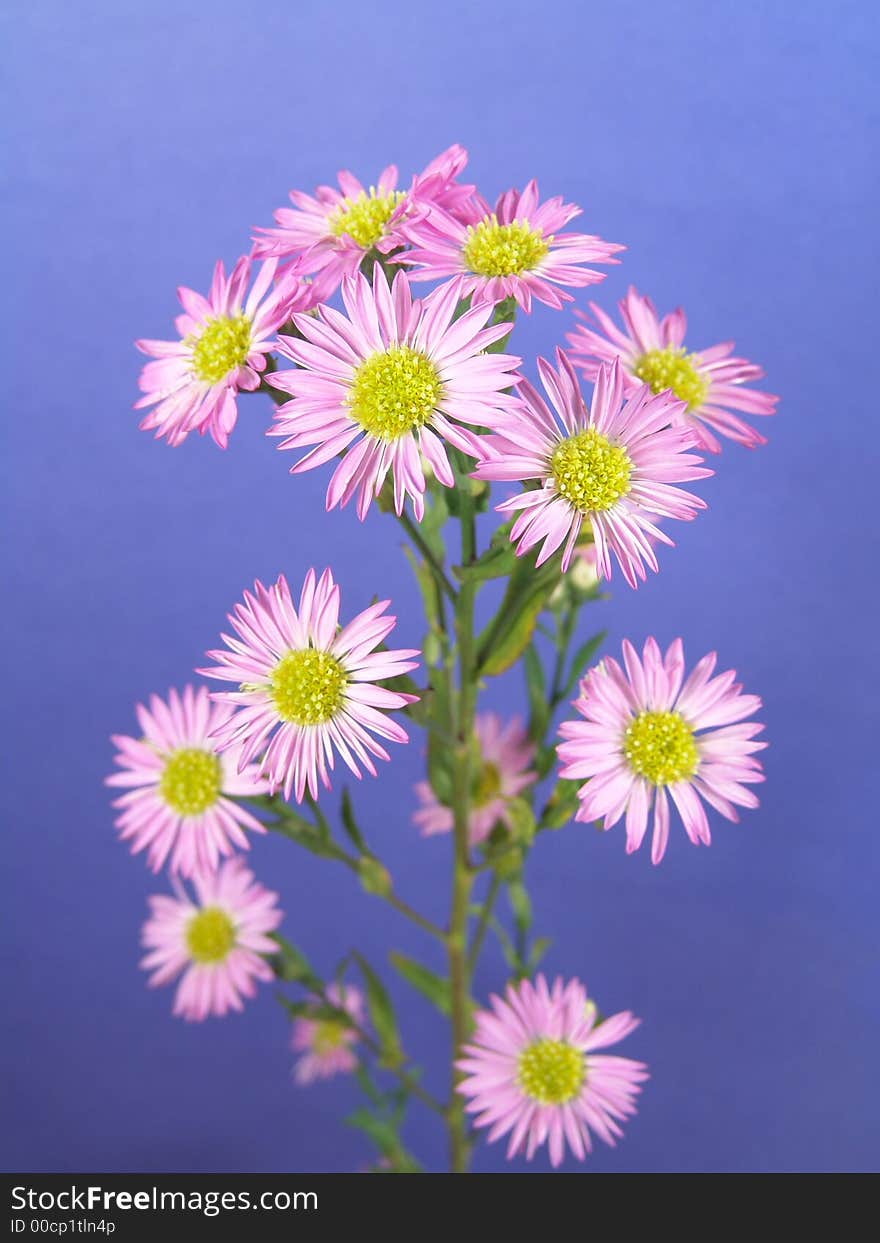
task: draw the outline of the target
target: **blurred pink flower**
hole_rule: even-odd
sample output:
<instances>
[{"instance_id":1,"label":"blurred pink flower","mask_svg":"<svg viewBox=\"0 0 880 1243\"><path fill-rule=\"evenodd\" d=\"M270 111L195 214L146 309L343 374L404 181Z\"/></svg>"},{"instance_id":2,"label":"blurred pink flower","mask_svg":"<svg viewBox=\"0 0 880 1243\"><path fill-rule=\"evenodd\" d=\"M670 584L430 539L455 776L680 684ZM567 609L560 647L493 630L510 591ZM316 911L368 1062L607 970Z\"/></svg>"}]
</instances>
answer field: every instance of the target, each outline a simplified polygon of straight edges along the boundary
<instances>
[{"instance_id":1,"label":"blurred pink flower","mask_svg":"<svg viewBox=\"0 0 880 1243\"><path fill-rule=\"evenodd\" d=\"M297 1059L293 1073L297 1083L304 1085L342 1073L349 1073L356 1069L359 1059L353 1048L358 1039L357 1033L339 1019L302 1017L293 1021L292 1048L303 1055ZM363 1015L363 997L354 986L331 983L327 989L328 1000L335 1006L345 1011L356 1024L361 1024Z\"/></svg>"},{"instance_id":2,"label":"blurred pink flower","mask_svg":"<svg viewBox=\"0 0 880 1243\"><path fill-rule=\"evenodd\" d=\"M147 951L140 965L150 973L149 986L162 986L182 975L176 991L173 1013L191 1021L242 1009L244 1000L255 995L257 981L270 981L274 974L263 956L277 951L277 945L268 935L280 925L283 916L277 905L278 895L261 886L239 858L224 863L216 873L194 878L195 901L190 899L179 882L174 882L176 896L156 895L149 898L150 914L142 929L142 943Z\"/></svg>"},{"instance_id":3,"label":"blurred pink flower","mask_svg":"<svg viewBox=\"0 0 880 1243\"><path fill-rule=\"evenodd\" d=\"M529 740L520 720L514 719L506 723L495 713L483 713L476 716L475 731L478 752L473 784L469 831L470 842L474 846L484 841L499 822L510 827L509 802L536 780L537 773L529 769L535 754L535 746ZM452 809L439 801L429 782L423 781L414 786L421 806L413 815L413 820L425 836L451 832L454 824Z\"/></svg>"},{"instance_id":4,"label":"blurred pink flower","mask_svg":"<svg viewBox=\"0 0 880 1243\"><path fill-rule=\"evenodd\" d=\"M623 1135L619 1123L636 1113L634 1102L648 1076L646 1065L628 1058L599 1054L595 1051L617 1043L639 1026L631 1012L621 1012L596 1025L596 1007L588 1001L585 988L577 979L564 984L558 977L551 988L542 974L535 980L509 984L504 998L490 997L491 1009L476 1012L474 1035L456 1064L464 1077L456 1088L468 1100L467 1111L476 1115L475 1126L489 1129L489 1143L509 1133L508 1159L524 1151L528 1160L546 1141L552 1166L561 1164L567 1147L582 1161L592 1149L591 1131L611 1146Z\"/></svg>"}]
</instances>

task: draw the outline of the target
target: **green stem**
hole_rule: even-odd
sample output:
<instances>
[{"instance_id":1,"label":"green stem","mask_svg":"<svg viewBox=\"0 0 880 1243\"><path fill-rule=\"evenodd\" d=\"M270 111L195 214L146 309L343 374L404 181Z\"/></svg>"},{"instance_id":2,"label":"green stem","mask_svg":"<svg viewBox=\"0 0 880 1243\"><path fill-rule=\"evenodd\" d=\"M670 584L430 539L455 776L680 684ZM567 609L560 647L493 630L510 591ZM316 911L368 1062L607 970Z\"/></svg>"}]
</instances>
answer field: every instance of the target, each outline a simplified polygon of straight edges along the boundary
<instances>
[{"instance_id":1,"label":"green stem","mask_svg":"<svg viewBox=\"0 0 880 1243\"><path fill-rule=\"evenodd\" d=\"M318 820L320 854L341 863L358 875L362 875L361 858L369 858L381 863L374 855L357 856L348 852L332 840L329 822L319 805L309 796L308 801ZM379 892L375 895L383 898L391 907L425 932L445 943L447 938L445 930L421 914L392 890L388 892ZM259 800L250 800L269 807L278 818L278 823L266 825L271 829L278 829L285 821L301 827L303 819L275 795Z\"/></svg>"},{"instance_id":2,"label":"green stem","mask_svg":"<svg viewBox=\"0 0 880 1243\"><path fill-rule=\"evenodd\" d=\"M452 902L447 945L450 977L453 1061L457 1060L469 1034L471 1006L467 938L470 897L474 881L474 870L470 859L469 832L472 779L471 771L472 739L477 690L476 654L474 636L474 615L475 583L466 579L458 594L455 612L455 625L459 667L458 694L449 696L454 706L454 730L456 741L453 765L454 860ZM448 1118L452 1172L467 1172L470 1148L463 1100L456 1090L457 1074L454 1070ZM460 514L462 538L462 563L466 568L475 558L475 522L472 498L466 478L459 481Z\"/></svg>"}]
</instances>

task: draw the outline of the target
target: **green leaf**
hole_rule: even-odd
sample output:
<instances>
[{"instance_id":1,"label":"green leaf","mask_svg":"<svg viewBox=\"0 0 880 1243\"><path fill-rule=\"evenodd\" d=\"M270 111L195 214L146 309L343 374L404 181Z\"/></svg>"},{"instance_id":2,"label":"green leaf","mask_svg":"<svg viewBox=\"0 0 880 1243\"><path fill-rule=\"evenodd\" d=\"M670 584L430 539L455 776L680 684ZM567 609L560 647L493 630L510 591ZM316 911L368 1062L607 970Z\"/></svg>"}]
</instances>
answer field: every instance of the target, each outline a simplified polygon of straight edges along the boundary
<instances>
[{"instance_id":1,"label":"green leaf","mask_svg":"<svg viewBox=\"0 0 880 1243\"><path fill-rule=\"evenodd\" d=\"M265 822L267 829L286 837L319 857L334 857L336 850L331 841L315 826L286 807L276 821Z\"/></svg>"},{"instance_id":2,"label":"green leaf","mask_svg":"<svg viewBox=\"0 0 880 1243\"><path fill-rule=\"evenodd\" d=\"M350 839L361 854L366 854L368 848L356 820L353 805L348 787L344 787L342 795L340 814L343 827Z\"/></svg>"},{"instance_id":3,"label":"green leaf","mask_svg":"<svg viewBox=\"0 0 880 1243\"><path fill-rule=\"evenodd\" d=\"M552 943L551 939L547 937L542 937L535 940L530 950L528 962L529 971L534 971L538 966Z\"/></svg>"},{"instance_id":4,"label":"green leaf","mask_svg":"<svg viewBox=\"0 0 880 1243\"><path fill-rule=\"evenodd\" d=\"M377 1117L368 1108L362 1108L345 1118L346 1125L360 1130L369 1136L384 1155L393 1156L398 1150L400 1143L398 1131L393 1122L389 1119Z\"/></svg>"},{"instance_id":5,"label":"green leaf","mask_svg":"<svg viewBox=\"0 0 880 1243\"><path fill-rule=\"evenodd\" d=\"M356 1067L354 1072L360 1087L363 1092L374 1105L381 1106L384 1100L383 1095L373 1081L368 1069L363 1063L359 1063Z\"/></svg>"},{"instance_id":6,"label":"green leaf","mask_svg":"<svg viewBox=\"0 0 880 1243\"><path fill-rule=\"evenodd\" d=\"M539 746L535 762L535 768L540 779L546 777L553 767L556 761L556 750L554 745Z\"/></svg>"},{"instance_id":7,"label":"green leaf","mask_svg":"<svg viewBox=\"0 0 880 1243\"><path fill-rule=\"evenodd\" d=\"M367 1000L372 1022L383 1051L383 1059L393 1065L399 1064L402 1058L398 1027L391 1000L382 982L374 970L359 952L355 951L353 955L363 973L367 990Z\"/></svg>"},{"instance_id":8,"label":"green leaf","mask_svg":"<svg viewBox=\"0 0 880 1243\"><path fill-rule=\"evenodd\" d=\"M310 1016L313 1009L313 1003L304 1000L294 1001L280 993L275 994L279 1002L284 1008L292 1019Z\"/></svg>"},{"instance_id":9,"label":"green leaf","mask_svg":"<svg viewBox=\"0 0 880 1243\"><path fill-rule=\"evenodd\" d=\"M565 826L574 818L579 806L579 801L577 793L582 783L578 781L563 779L559 779L554 788L541 816L539 828L559 829Z\"/></svg>"},{"instance_id":10,"label":"green leaf","mask_svg":"<svg viewBox=\"0 0 880 1243\"><path fill-rule=\"evenodd\" d=\"M428 729L427 762L429 783L438 799L448 806L451 802L453 789L452 770L452 752L451 748L436 729ZM440 676L433 690L433 708L432 722L446 722L448 718L448 689L446 679Z\"/></svg>"},{"instance_id":11,"label":"green leaf","mask_svg":"<svg viewBox=\"0 0 880 1243\"><path fill-rule=\"evenodd\" d=\"M527 892L521 881L511 881L508 886L508 894L511 908L518 928L523 931L527 930L532 924L532 906Z\"/></svg>"},{"instance_id":12,"label":"green leaf","mask_svg":"<svg viewBox=\"0 0 880 1243\"><path fill-rule=\"evenodd\" d=\"M449 509L447 501L447 491L444 487L430 490L424 516L419 524L419 530L422 537L437 559L442 564L446 555L446 551L442 531L449 517Z\"/></svg>"},{"instance_id":13,"label":"green leaf","mask_svg":"<svg viewBox=\"0 0 880 1243\"><path fill-rule=\"evenodd\" d=\"M403 977L409 983L435 1005L440 1012L448 1016L451 1012L451 998L449 981L435 973L417 961L397 951L392 951L389 956L390 962Z\"/></svg>"},{"instance_id":14,"label":"green leaf","mask_svg":"<svg viewBox=\"0 0 880 1243\"><path fill-rule=\"evenodd\" d=\"M518 560L515 548L510 539L510 531L513 524L511 520L495 531L490 542L489 548L471 565L454 567L454 573L462 580L469 577L481 581L502 577L511 573L518 564Z\"/></svg>"},{"instance_id":15,"label":"green leaf","mask_svg":"<svg viewBox=\"0 0 880 1243\"><path fill-rule=\"evenodd\" d=\"M480 558L471 565L454 567L454 573L461 579L470 578L481 582L508 576L516 566L517 556L515 549L508 539L505 543L488 549Z\"/></svg>"},{"instance_id":16,"label":"green leaf","mask_svg":"<svg viewBox=\"0 0 880 1243\"><path fill-rule=\"evenodd\" d=\"M507 931L497 919L493 917L490 921L490 925L498 938L502 953L509 967L516 972L520 966L519 956ZM476 908L476 913L479 913L479 908Z\"/></svg>"},{"instance_id":17,"label":"green leaf","mask_svg":"<svg viewBox=\"0 0 880 1243\"><path fill-rule=\"evenodd\" d=\"M539 616L544 606L545 598L543 593L537 593L529 599L512 622L502 633L487 652L480 668L480 673L489 676L497 676L512 667L521 656L531 642Z\"/></svg>"},{"instance_id":18,"label":"green leaf","mask_svg":"<svg viewBox=\"0 0 880 1243\"><path fill-rule=\"evenodd\" d=\"M292 1018L304 1017L319 1021L327 1021L352 1026L352 1021L347 1012L329 1003L305 1000L294 1001L278 993L278 999Z\"/></svg>"},{"instance_id":19,"label":"green leaf","mask_svg":"<svg viewBox=\"0 0 880 1243\"><path fill-rule=\"evenodd\" d=\"M433 600L437 589L434 575L427 561L420 558L414 550L408 545L404 545L404 553L411 565L420 589L426 612L430 617L434 608Z\"/></svg>"},{"instance_id":20,"label":"green leaf","mask_svg":"<svg viewBox=\"0 0 880 1243\"><path fill-rule=\"evenodd\" d=\"M528 698L530 707L530 736L534 739L544 738L550 718L550 706L548 700L545 673L540 657L534 645L530 644L526 649L524 655L524 665L526 677Z\"/></svg>"},{"instance_id":21,"label":"green leaf","mask_svg":"<svg viewBox=\"0 0 880 1243\"><path fill-rule=\"evenodd\" d=\"M426 727L435 714L436 694L430 686L424 689L418 687L414 693L419 695L418 701L410 704L400 710L417 724ZM390 686L390 682L385 684Z\"/></svg>"},{"instance_id":22,"label":"green leaf","mask_svg":"<svg viewBox=\"0 0 880 1243\"><path fill-rule=\"evenodd\" d=\"M279 946L279 952L272 957L271 963L277 977L282 980L302 983L307 987L321 987L320 978L316 975L304 953L279 933L273 933L272 938Z\"/></svg>"},{"instance_id":23,"label":"green leaf","mask_svg":"<svg viewBox=\"0 0 880 1243\"><path fill-rule=\"evenodd\" d=\"M607 636L607 631L603 630L580 646L573 656L566 685L563 689L563 697L568 697L572 692L580 677Z\"/></svg>"}]
</instances>

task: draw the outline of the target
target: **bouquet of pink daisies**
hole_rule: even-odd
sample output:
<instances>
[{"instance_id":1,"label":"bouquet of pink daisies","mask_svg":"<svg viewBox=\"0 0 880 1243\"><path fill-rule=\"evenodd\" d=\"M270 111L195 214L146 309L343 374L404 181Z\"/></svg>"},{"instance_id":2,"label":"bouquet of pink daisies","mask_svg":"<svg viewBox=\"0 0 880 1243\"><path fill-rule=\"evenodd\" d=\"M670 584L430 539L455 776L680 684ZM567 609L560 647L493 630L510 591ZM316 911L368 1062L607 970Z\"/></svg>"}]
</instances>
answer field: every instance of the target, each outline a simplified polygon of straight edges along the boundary
<instances>
[{"instance_id":1,"label":"bouquet of pink daisies","mask_svg":"<svg viewBox=\"0 0 880 1243\"><path fill-rule=\"evenodd\" d=\"M526 881L535 836L580 820L619 833L632 853L649 837L652 863L662 862L674 819L694 845L711 843L711 819L736 820L762 780L759 702L708 654L689 665L681 638L663 651L654 639L603 657L583 617L617 569L631 589L658 569L676 522L696 519L706 502L691 488L711 475L703 455L720 453L723 438L754 448L765 439L743 416L771 416L778 399L751 384L764 374L725 343L691 350L683 310L659 316L651 300L631 287L615 316L593 302L571 322L553 359L524 360L513 352L516 317L541 305L564 312L578 289L599 283L624 247L576 229L581 209L559 197L542 199L535 181L490 203L463 178L468 153L455 145L406 183L391 165L367 188L348 171L310 195L297 190L229 272L218 262L207 294L182 288L174 340L142 340L142 426L175 446L195 432L227 448L244 398L259 393L278 449L293 455L290 473L324 472L327 510L353 502L362 521L374 503L402 528L425 608L422 649L395 648L388 599L351 617L331 567L300 567L244 589L195 683L136 706L136 734L114 736L117 829L154 872L167 871L170 891L152 897L142 936L150 984L175 986L173 1014L196 1021L238 1010L271 980L290 1019L296 1084L354 1074L365 1098L354 1119L375 1145L375 1168L405 1173L423 1168L400 1132L407 1108L424 1106L448 1131L451 1170L466 1172L476 1139L506 1140L508 1157L588 1158L594 1139L616 1144L649 1075L644 1062L611 1051L639 1025L630 1011L604 1016L579 979L551 981L538 971L547 941L535 935ZM355 950L325 979L300 947L308 929L283 933L278 898L247 866L251 837L270 831L352 873L361 886L444 946L445 975L395 950L390 965L452 1025L448 1094L428 1093L409 1055L380 969ZM397 892L393 861L377 857L344 778L376 777L416 729L426 736L426 773L412 794L412 824L425 835L447 835L448 919L435 924ZM496 678L518 664L524 672L524 713L508 721L479 703ZM510 973L488 1000L472 997L471 980L486 939L498 935ZM485 583L503 579L502 603L479 631L474 606ZM501 516L488 545L478 543L476 515L491 509Z\"/></svg>"}]
</instances>

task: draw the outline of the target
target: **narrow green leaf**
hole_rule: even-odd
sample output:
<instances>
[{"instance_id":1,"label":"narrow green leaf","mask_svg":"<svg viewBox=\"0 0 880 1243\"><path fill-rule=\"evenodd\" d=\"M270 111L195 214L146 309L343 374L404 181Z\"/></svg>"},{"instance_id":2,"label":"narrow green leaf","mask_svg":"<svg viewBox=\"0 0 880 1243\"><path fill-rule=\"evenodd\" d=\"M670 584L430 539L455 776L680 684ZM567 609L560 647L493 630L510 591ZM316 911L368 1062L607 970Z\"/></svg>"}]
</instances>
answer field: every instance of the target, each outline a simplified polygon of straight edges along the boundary
<instances>
[{"instance_id":1,"label":"narrow green leaf","mask_svg":"<svg viewBox=\"0 0 880 1243\"><path fill-rule=\"evenodd\" d=\"M567 681L563 690L563 697L568 697L572 692L579 679L591 661L593 657L607 636L607 631L603 630L580 646L573 656Z\"/></svg>"},{"instance_id":2,"label":"narrow green leaf","mask_svg":"<svg viewBox=\"0 0 880 1243\"><path fill-rule=\"evenodd\" d=\"M513 524L511 520L495 531L488 548L472 565L454 567L454 573L462 580L468 577L483 581L508 575L514 570L518 563L515 547L510 540L510 531Z\"/></svg>"},{"instance_id":3,"label":"narrow green leaf","mask_svg":"<svg viewBox=\"0 0 880 1243\"><path fill-rule=\"evenodd\" d=\"M404 979L436 1006L439 1011L448 1016L451 1012L451 999L449 982L412 958L393 950L389 956L391 963Z\"/></svg>"},{"instance_id":4,"label":"narrow green leaf","mask_svg":"<svg viewBox=\"0 0 880 1243\"><path fill-rule=\"evenodd\" d=\"M299 982L309 987L321 987L320 979L313 970L305 954L282 935L275 932L271 938L279 945L279 951L271 960L276 976L282 980Z\"/></svg>"},{"instance_id":5,"label":"narrow green leaf","mask_svg":"<svg viewBox=\"0 0 880 1243\"><path fill-rule=\"evenodd\" d=\"M547 776L553 767L556 761L556 750L554 745L539 746L535 761L535 767L540 780Z\"/></svg>"},{"instance_id":6,"label":"narrow green leaf","mask_svg":"<svg viewBox=\"0 0 880 1243\"><path fill-rule=\"evenodd\" d=\"M293 815L288 815L286 811L281 819L264 822L269 831L276 832L308 850L319 857L333 857L335 851L332 843L327 840L312 824L300 817Z\"/></svg>"},{"instance_id":7,"label":"narrow green leaf","mask_svg":"<svg viewBox=\"0 0 880 1243\"><path fill-rule=\"evenodd\" d=\"M518 969L520 965L518 955L511 939L505 928L494 916L490 921L490 925L498 938L502 953L509 967L514 971Z\"/></svg>"},{"instance_id":8,"label":"narrow green leaf","mask_svg":"<svg viewBox=\"0 0 880 1243\"><path fill-rule=\"evenodd\" d=\"M361 855L367 853L367 844L357 823L351 798L348 787L344 787L342 795L340 814L343 828Z\"/></svg>"},{"instance_id":9,"label":"narrow green leaf","mask_svg":"<svg viewBox=\"0 0 880 1243\"><path fill-rule=\"evenodd\" d=\"M412 566L425 606L426 613L431 616L434 609L433 601L436 590L436 582L432 571L427 561L423 560L409 545L404 545L404 553Z\"/></svg>"},{"instance_id":10,"label":"narrow green leaf","mask_svg":"<svg viewBox=\"0 0 880 1243\"><path fill-rule=\"evenodd\" d=\"M363 973L367 990L367 997L372 1023L383 1050L383 1056L393 1063L399 1062L401 1055L398 1027L391 1000L380 978L362 955L356 951L353 955Z\"/></svg>"},{"instance_id":11,"label":"narrow green leaf","mask_svg":"<svg viewBox=\"0 0 880 1243\"><path fill-rule=\"evenodd\" d=\"M496 676L511 668L522 655L532 640L538 618L544 606L545 598L543 593L536 593L527 601L513 621L505 629L486 654L479 673L490 676Z\"/></svg>"},{"instance_id":12,"label":"narrow green leaf","mask_svg":"<svg viewBox=\"0 0 880 1243\"><path fill-rule=\"evenodd\" d=\"M527 930L532 924L532 906L527 892L521 881L511 881L508 886L508 894L511 908L518 928L523 931Z\"/></svg>"},{"instance_id":13,"label":"narrow green leaf","mask_svg":"<svg viewBox=\"0 0 880 1243\"><path fill-rule=\"evenodd\" d=\"M428 778L434 793L441 802L447 805L451 802L453 787L451 763L452 759L451 749L435 729L430 729L428 735L427 756ZM448 718L448 690L445 678L438 678L434 693L434 707L433 722L445 722Z\"/></svg>"},{"instance_id":14,"label":"narrow green leaf","mask_svg":"<svg viewBox=\"0 0 880 1243\"><path fill-rule=\"evenodd\" d=\"M449 517L449 508L447 502L447 490L443 488L430 491L430 498L426 506L424 517L419 524L420 534L439 562L444 562L446 551L442 531Z\"/></svg>"},{"instance_id":15,"label":"narrow green leaf","mask_svg":"<svg viewBox=\"0 0 880 1243\"><path fill-rule=\"evenodd\" d=\"M529 956L529 970L534 971L540 963L552 943L551 939L547 937L542 937L535 940L531 948Z\"/></svg>"},{"instance_id":16,"label":"narrow green leaf","mask_svg":"<svg viewBox=\"0 0 880 1243\"><path fill-rule=\"evenodd\" d=\"M564 827L574 818L579 806L579 801L577 793L582 783L578 781L559 779L556 784L544 809L539 824L539 828L556 829Z\"/></svg>"},{"instance_id":17,"label":"narrow green leaf","mask_svg":"<svg viewBox=\"0 0 880 1243\"><path fill-rule=\"evenodd\" d=\"M297 1018L304 1017L315 1020L339 1023L347 1026L351 1026L351 1017L343 1010L336 1006L318 1001L299 1000L294 1001L278 993L278 999L291 1017Z\"/></svg>"},{"instance_id":18,"label":"narrow green leaf","mask_svg":"<svg viewBox=\"0 0 880 1243\"><path fill-rule=\"evenodd\" d=\"M550 706L548 700L545 673L539 654L534 645L530 644L526 649L524 655L524 665L530 709L530 736L534 739L544 738L550 718Z\"/></svg>"},{"instance_id":19,"label":"narrow green leaf","mask_svg":"<svg viewBox=\"0 0 880 1243\"><path fill-rule=\"evenodd\" d=\"M384 1155L393 1156L396 1152L400 1143L398 1131L393 1122L389 1119L377 1117L366 1108L362 1108L345 1118L346 1125L360 1130L369 1136Z\"/></svg>"},{"instance_id":20,"label":"narrow green leaf","mask_svg":"<svg viewBox=\"0 0 880 1243\"><path fill-rule=\"evenodd\" d=\"M363 1063L359 1063L355 1069L355 1075L361 1089L371 1102L377 1106L381 1106L384 1100L383 1095L373 1081L368 1069Z\"/></svg>"}]
</instances>

